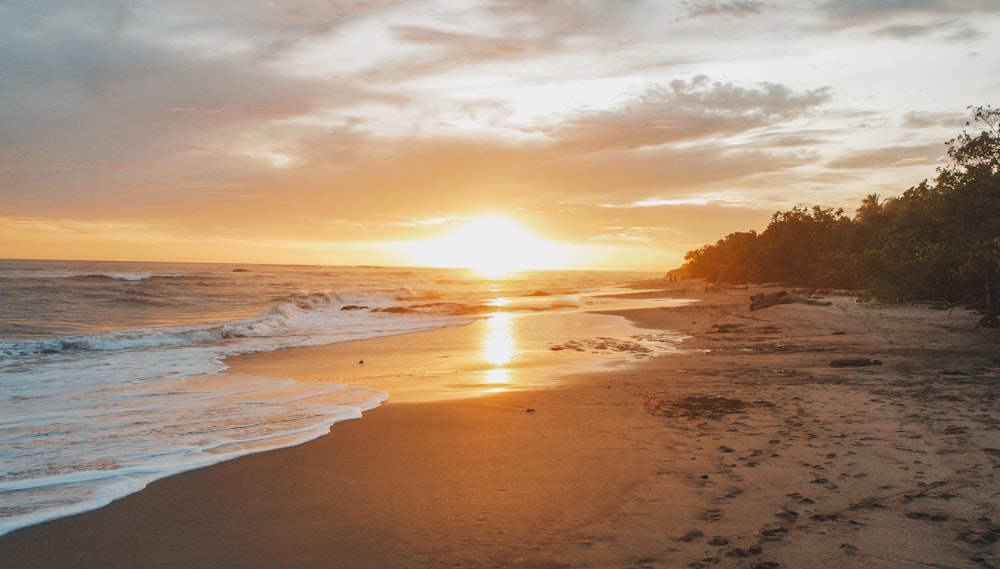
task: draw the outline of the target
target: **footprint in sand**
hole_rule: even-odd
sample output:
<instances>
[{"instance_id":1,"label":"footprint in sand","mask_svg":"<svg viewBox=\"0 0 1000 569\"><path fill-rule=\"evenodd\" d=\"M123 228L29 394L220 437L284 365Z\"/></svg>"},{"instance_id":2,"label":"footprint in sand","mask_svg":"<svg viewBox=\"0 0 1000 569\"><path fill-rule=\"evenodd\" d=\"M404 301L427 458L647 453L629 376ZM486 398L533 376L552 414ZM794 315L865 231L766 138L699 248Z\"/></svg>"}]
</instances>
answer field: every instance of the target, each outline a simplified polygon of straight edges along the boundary
<instances>
[{"instance_id":1,"label":"footprint in sand","mask_svg":"<svg viewBox=\"0 0 1000 569\"><path fill-rule=\"evenodd\" d=\"M983 517L978 520L978 527L963 532L958 535L958 539L963 542L975 545L989 547L1000 541L1000 525L993 523L991 519L987 517Z\"/></svg>"},{"instance_id":2,"label":"footprint in sand","mask_svg":"<svg viewBox=\"0 0 1000 569\"><path fill-rule=\"evenodd\" d=\"M787 497L797 501L798 503L803 504L814 504L815 501L797 492L786 494Z\"/></svg>"},{"instance_id":3,"label":"footprint in sand","mask_svg":"<svg viewBox=\"0 0 1000 569\"><path fill-rule=\"evenodd\" d=\"M677 540L684 542L691 542L696 540L704 536L704 533L700 530L691 530Z\"/></svg>"},{"instance_id":4,"label":"footprint in sand","mask_svg":"<svg viewBox=\"0 0 1000 569\"><path fill-rule=\"evenodd\" d=\"M730 502L744 493L744 490L740 489L734 489L725 495L715 499L714 502L718 504L726 504Z\"/></svg>"},{"instance_id":5,"label":"footprint in sand","mask_svg":"<svg viewBox=\"0 0 1000 569\"><path fill-rule=\"evenodd\" d=\"M941 522L949 520L950 518L947 513L939 512L908 512L906 515L907 518L934 522Z\"/></svg>"},{"instance_id":6,"label":"footprint in sand","mask_svg":"<svg viewBox=\"0 0 1000 569\"><path fill-rule=\"evenodd\" d=\"M799 514L798 512L793 510L784 509L779 511L774 514L778 518L788 522L794 523L797 518L798 518Z\"/></svg>"},{"instance_id":7,"label":"footprint in sand","mask_svg":"<svg viewBox=\"0 0 1000 569\"><path fill-rule=\"evenodd\" d=\"M775 525L771 526L766 526L759 531L764 540L769 541L778 541L787 535L788 529L780 525Z\"/></svg>"},{"instance_id":8,"label":"footprint in sand","mask_svg":"<svg viewBox=\"0 0 1000 569\"><path fill-rule=\"evenodd\" d=\"M869 510L884 509L888 507L874 500L867 500L849 505L848 510L852 511L865 510Z\"/></svg>"},{"instance_id":9,"label":"footprint in sand","mask_svg":"<svg viewBox=\"0 0 1000 569\"><path fill-rule=\"evenodd\" d=\"M719 509L710 509L705 513L705 518L710 521L718 521L724 517L724 512Z\"/></svg>"},{"instance_id":10,"label":"footprint in sand","mask_svg":"<svg viewBox=\"0 0 1000 569\"><path fill-rule=\"evenodd\" d=\"M763 549L759 545L755 545L745 549L737 547L726 553L727 556L734 557L738 557L745 558L750 557L755 555L759 555L763 553Z\"/></svg>"}]
</instances>

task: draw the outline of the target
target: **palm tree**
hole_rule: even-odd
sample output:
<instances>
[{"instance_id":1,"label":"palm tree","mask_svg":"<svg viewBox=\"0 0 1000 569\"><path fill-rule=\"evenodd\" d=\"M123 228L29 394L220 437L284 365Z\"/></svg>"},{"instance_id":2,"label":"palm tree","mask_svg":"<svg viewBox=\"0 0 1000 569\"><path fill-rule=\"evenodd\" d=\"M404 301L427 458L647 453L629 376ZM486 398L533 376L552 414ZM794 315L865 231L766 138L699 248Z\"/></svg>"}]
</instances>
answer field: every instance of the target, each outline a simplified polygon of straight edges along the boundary
<instances>
[{"instance_id":1,"label":"palm tree","mask_svg":"<svg viewBox=\"0 0 1000 569\"><path fill-rule=\"evenodd\" d=\"M862 201L860 206L856 211L855 220L866 224L874 223L881 213L882 209L882 200L878 193L873 193L866 196Z\"/></svg>"}]
</instances>

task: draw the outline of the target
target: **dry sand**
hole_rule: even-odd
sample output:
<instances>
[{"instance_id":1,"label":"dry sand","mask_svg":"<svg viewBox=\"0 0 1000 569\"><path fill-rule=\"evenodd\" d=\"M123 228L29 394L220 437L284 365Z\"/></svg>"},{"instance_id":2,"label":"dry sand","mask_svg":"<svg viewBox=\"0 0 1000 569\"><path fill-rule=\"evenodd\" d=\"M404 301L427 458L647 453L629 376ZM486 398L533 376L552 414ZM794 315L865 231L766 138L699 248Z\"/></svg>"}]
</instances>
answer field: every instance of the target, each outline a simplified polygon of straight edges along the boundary
<instances>
[{"instance_id":1,"label":"dry sand","mask_svg":"<svg viewBox=\"0 0 1000 569\"><path fill-rule=\"evenodd\" d=\"M762 568L895 567L999 568L1000 511L1000 331L974 328L976 316L963 310L932 310L925 306L871 306L838 296L826 307L790 304L749 312L747 299L755 290L706 291L689 281L683 295L704 297L701 303L685 307L621 312L642 327L684 331L686 352L574 378L567 387L525 390L436 403L389 403L358 420L335 425L329 435L297 447L259 454L163 480L100 510L0 536L1 567L199 568L440 567L679 567ZM239 372L263 372L276 366L305 380L358 346L278 353L235 362ZM880 366L831 367L832 360L879 360Z\"/></svg>"}]
</instances>

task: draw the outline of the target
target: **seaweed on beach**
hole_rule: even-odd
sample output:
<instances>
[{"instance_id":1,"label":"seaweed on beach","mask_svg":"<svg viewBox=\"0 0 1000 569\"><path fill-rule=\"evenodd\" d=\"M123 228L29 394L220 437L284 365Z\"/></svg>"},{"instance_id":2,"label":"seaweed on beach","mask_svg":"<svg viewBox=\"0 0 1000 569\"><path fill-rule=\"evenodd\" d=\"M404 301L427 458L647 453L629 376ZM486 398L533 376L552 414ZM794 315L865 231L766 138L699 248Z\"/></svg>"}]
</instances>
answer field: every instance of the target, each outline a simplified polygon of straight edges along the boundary
<instances>
[{"instance_id":1,"label":"seaweed on beach","mask_svg":"<svg viewBox=\"0 0 1000 569\"><path fill-rule=\"evenodd\" d=\"M742 412L755 407L773 407L773 403L761 400L748 402L744 400L719 396L711 396L693 395L684 397L674 401L660 401L653 403L654 408L661 411L665 416L679 416L687 418L705 418L718 419L727 414Z\"/></svg>"}]
</instances>

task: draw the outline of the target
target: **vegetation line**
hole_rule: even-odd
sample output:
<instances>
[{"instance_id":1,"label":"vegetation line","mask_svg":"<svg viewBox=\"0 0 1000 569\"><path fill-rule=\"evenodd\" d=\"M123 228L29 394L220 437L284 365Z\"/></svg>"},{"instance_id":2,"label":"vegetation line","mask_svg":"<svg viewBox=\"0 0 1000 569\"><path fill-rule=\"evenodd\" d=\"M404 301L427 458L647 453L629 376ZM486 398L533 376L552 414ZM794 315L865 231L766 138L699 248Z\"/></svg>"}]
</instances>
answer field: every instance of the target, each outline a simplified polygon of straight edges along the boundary
<instances>
[{"instance_id":1,"label":"vegetation line","mask_svg":"<svg viewBox=\"0 0 1000 569\"><path fill-rule=\"evenodd\" d=\"M985 106L972 108L973 119L965 125L961 134L947 142L950 164L938 169L935 180L925 180L897 197L883 199L877 194L867 195L853 217L846 217L842 209L798 206L789 211L775 213L763 233L752 231L732 233L715 243L687 253L683 271L690 276L735 283L781 281L799 285L868 290L881 300L918 299L941 299L980 308L987 314L979 324L996 326L1000 305L1000 118L1000 109Z\"/></svg>"}]
</instances>

